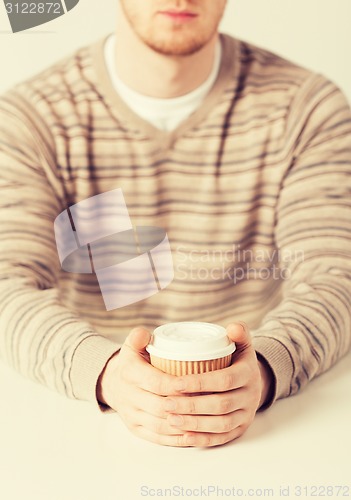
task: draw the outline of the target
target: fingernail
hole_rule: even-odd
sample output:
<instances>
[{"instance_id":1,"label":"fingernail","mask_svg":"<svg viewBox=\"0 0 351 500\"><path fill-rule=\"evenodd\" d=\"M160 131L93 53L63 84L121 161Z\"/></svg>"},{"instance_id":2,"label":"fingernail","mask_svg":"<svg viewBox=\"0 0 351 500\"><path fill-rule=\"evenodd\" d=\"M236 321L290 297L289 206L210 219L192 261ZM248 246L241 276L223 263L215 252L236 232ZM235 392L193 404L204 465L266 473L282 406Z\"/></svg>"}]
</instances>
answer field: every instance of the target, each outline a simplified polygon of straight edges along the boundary
<instances>
[{"instance_id":1,"label":"fingernail","mask_svg":"<svg viewBox=\"0 0 351 500\"><path fill-rule=\"evenodd\" d=\"M179 379L178 379L175 384L175 389L178 391L184 391L186 387L186 385L184 381L185 380Z\"/></svg>"},{"instance_id":2,"label":"fingernail","mask_svg":"<svg viewBox=\"0 0 351 500\"><path fill-rule=\"evenodd\" d=\"M186 444L190 446L196 445L195 444L195 439L194 435L188 435L186 438Z\"/></svg>"},{"instance_id":3,"label":"fingernail","mask_svg":"<svg viewBox=\"0 0 351 500\"><path fill-rule=\"evenodd\" d=\"M172 399L167 399L165 405L165 410L168 411L174 411L176 409L176 405L175 401L171 400Z\"/></svg>"},{"instance_id":4,"label":"fingernail","mask_svg":"<svg viewBox=\"0 0 351 500\"><path fill-rule=\"evenodd\" d=\"M181 427L184 423L184 421L182 417L178 415L170 415L169 417L169 421L170 425L178 427Z\"/></svg>"}]
</instances>

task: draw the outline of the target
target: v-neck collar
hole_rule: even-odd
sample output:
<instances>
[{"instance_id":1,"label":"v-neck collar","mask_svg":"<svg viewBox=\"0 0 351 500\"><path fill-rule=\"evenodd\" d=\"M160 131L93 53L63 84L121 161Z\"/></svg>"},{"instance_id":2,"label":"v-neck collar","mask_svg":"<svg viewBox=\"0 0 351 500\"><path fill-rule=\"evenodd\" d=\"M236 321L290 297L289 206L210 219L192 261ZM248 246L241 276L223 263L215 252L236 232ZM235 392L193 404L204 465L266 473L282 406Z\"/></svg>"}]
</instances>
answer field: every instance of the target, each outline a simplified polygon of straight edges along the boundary
<instances>
[{"instance_id":1,"label":"v-neck collar","mask_svg":"<svg viewBox=\"0 0 351 500\"><path fill-rule=\"evenodd\" d=\"M161 130L142 118L131 109L119 95L116 91L110 78L104 55L104 48L106 40L110 34L109 34L91 46L91 52L93 68L96 73L96 86L99 92L108 103L114 116L118 120L128 124L129 128L139 132L154 142L159 144L163 148L171 146L178 137L182 136L201 122L218 101L223 93L230 83L232 89L238 77L240 60L239 53L239 42L228 35L220 34L220 40L222 44L222 57L219 72L216 80L213 86L198 109L182 122L172 131L167 131Z\"/></svg>"}]
</instances>

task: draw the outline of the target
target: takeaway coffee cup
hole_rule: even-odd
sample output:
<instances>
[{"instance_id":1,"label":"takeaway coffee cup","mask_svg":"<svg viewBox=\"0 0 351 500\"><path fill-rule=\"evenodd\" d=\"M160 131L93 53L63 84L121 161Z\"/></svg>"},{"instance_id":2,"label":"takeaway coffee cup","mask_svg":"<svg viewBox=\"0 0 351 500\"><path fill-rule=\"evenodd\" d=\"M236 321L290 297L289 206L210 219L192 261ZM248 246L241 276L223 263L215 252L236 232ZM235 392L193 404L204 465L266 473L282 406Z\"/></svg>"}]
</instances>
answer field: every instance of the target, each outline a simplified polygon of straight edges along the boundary
<instances>
[{"instance_id":1,"label":"takeaway coffee cup","mask_svg":"<svg viewBox=\"0 0 351 500\"><path fill-rule=\"evenodd\" d=\"M174 375L197 374L224 368L231 364L232 355L235 350L235 343L230 340L226 333L226 329L221 326L215 324L199 322L177 322L163 325L155 329L150 342L146 349L150 356L151 364L162 371Z\"/></svg>"}]
</instances>

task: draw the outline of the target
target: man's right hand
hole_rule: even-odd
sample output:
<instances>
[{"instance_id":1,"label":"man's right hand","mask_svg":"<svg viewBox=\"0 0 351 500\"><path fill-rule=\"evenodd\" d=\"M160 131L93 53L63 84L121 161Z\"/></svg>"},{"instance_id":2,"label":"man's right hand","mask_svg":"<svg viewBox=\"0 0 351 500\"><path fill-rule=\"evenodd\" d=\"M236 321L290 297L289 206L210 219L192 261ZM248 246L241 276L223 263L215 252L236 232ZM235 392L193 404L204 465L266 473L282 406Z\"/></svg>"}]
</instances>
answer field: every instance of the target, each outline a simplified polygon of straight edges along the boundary
<instances>
[{"instance_id":1,"label":"man's right hand","mask_svg":"<svg viewBox=\"0 0 351 500\"><path fill-rule=\"evenodd\" d=\"M150 339L150 333L143 328L139 327L131 331L120 351L109 360L99 379L97 390L97 395L100 402L105 404L117 411L129 430L140 437L159 444L173 446L188 446L186 432L175 428L168 423L167 415L174 410L173 403L164 396L180 394L176 392L170 392L174 384L176 377L164 373L150 365L145 349Z\"/></svg>"}]
</instances>

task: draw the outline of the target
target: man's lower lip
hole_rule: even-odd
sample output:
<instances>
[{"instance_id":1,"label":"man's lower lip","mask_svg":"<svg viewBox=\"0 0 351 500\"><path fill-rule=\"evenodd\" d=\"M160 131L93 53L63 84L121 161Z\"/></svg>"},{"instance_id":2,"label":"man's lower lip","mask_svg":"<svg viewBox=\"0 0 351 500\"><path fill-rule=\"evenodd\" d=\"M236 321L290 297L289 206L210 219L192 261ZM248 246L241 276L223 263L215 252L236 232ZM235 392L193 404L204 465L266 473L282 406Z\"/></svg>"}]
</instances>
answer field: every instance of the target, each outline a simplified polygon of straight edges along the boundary
<instances>
[{"instance_id":1,"label":"man's lower lip","mask_svg":"<svg viewBox=\"0 0 351 500\"><path fill-rule=\"evenodd\" d=\"M197 16L196 14L176 12L160 12L160 14L164 16L177 21L187 22L194 20Z\"/></svg>"}]
</instances>

